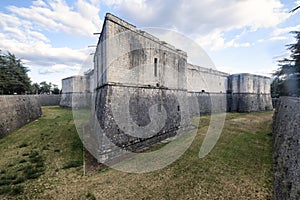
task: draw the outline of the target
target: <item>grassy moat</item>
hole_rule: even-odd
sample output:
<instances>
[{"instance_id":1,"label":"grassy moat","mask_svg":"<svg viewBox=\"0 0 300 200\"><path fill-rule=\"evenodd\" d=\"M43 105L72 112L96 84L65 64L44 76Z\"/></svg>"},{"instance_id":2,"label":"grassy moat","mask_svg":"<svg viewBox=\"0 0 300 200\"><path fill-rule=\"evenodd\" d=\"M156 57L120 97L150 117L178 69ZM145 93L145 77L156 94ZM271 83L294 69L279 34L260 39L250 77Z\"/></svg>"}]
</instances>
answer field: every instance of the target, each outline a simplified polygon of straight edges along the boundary
<instances>
[{"instance_id":1,"label":"grassy moat","mask_svg":"<svg viewBox=\"0 0 300 200\"><path fill-rule=\"evenodd\" d=\"M200 147L206 133L210 116L201 117L201 124L196 137L189 149L175 162L160 170L143 174L131 174L109 169L87 176L83 176L82 145L75 128L71 110L57 107L43 107L43 115L40 119L26 125L20 129L11 133L0 140L1 151L0 156L0 199L273 199L272 150L272 138L267 134L271 132L272 116L274 112L266 112L245 114L237 113L228 113L222 134L215 147L210 154L202 159L198 157Z\"/></svg>"}]
</instances>

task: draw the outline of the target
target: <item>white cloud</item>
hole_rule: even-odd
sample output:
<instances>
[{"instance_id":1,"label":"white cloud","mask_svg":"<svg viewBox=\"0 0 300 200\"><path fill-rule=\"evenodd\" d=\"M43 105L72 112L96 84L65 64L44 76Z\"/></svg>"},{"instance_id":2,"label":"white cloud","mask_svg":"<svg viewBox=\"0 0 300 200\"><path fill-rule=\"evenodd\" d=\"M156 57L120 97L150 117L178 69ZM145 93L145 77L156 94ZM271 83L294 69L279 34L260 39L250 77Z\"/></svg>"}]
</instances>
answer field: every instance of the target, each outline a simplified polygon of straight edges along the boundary
<instances>
[{"instance_id":1,"label":"white cloud","mask_svg":"<svg viewBox=\"0 0 300 200\"><path fill-rule=\"evenodd\" d=\"M217 30L209 34L205 35L200 35L194 40L200 45L206 47L208 47L210 50L215 51L231 47L236 47L234 48L243 47L249 47L254 45L254 43L248 42L238 42L238 38L239 39L241 35L236 35L232 40L226 41L225 38L224 34L221 31Z\"/></svg>"},{"instance_id":2,"label":"white cloud","mask_svg":"<svg viewBox=\"0 0 300 200\"><path fill-rule=\"evenodd\" d=\"M237 38L230 41L225 41L224 33L233 30L242 30L246 28L248 33L261 28L273 28L288 18L290 15L279 0L230 0L226 1L208 0L164 0L166 1L154 0L150 1L146 0L112 0L110 1L102 1L102 3L113 7L115 11L127 20L135 24L145 26L171 28L184 33L196 39L199 44L212 50L218 50L229 47L247 47L254 44L250 42L245 42L239 43Z\"/></svg>"},{"instance_id":3,"label":"white cloud","mask_svg":"<svg viewBox=\"0 0 300 200\"><path fill-rule=\"evenodd\" d=\"M135 21L152 26L157 26L158 24L165 27L174 24L181 31L186 33L190 32L207 33L217 29L223 31L230 30L236 28L241 28L247 26L255 29L265 27L273 27L287 18L288 14L283 10L283 6L279 0L230 0L226 1L208 0L167 0L163 1L157 0L150 1L142 0L115 0L113 1L105 1L106 4L115 6L115 10Z\"/></svg>"},{"instance_id":4,"label":"white cloud","mask_svg":"<svg viewBox=\"0 0 300 200\"><path fill-rule=\"evenodd\" d=\"M35 0L35 2L34 0L32 4L35 6L43 7L47 7L47 4L42 0Z\"/></svg>"},{"instance_id":5,"label":"white cloud","mask_svg":"<svg viewBox=\"0 0 300 200\"><path fill-rule=\"evenodd\" d=\"M14 15L32 22L36 28L40 29L66 33L71 34L77 34L92 37L94 31L99 31L101 26L102 22L99 17L99 8L92 4L82 0L78 0L76 4L76 9L67 5L67 3L63 0L49 0L48 6L44 1L40 0L34 2L33 5L28 8L25 8L13 6L9 6L8 10L12 12Z\"/></svg>"},{"instance_id":6,"label":"white cloud","mask_svg":"<svg viewBox=\"0 0 300 200\"><path fill-rule=\"evenodd\" d=\"M92 3L83 0L79 0L72 6L67 5L66 1L60 0L49 0L48 2L41 0L35 0L29 8L12 6L7 7L9 13L0 12L0 49L4 51L9 51L14 54L24 62L25 66L29 67L31 71L29 74L35 76L34 80L39 80L39 78L44 77L48 74L54 74L56 81L57 77L62 78L71 74L77 74L83 62L85 61L91 50L86 48L78 49L72 49L72 47L55 47L55 41L51 41L45 34L55 32L61 35L66 34L70 34L85 38L92 36L94 31L98 32L101 27L102 22L99 17L99 7L96 6L98 0L93 0Z\"/></svg>"},{"instance_id":7,"label":"white cloud","mask_svg":"<svg viewBox=\"0 0 300 200\"><path fill-rule=\"evenodd\" d=\"M23 60L27 60L24 63L29 66L33 66L47 68L55 66L65 65L66 66L71 66L67 69L71 69L74 65L75 66L83 62L88 54L88 49L75 50L67 47L59 48L55 48L48 44L41 41L37 41L33 43L21 43L17 40L7 38L5 34L0 33L0 41L1 39L0 49L10 51ZM63 68L54 67L56 70L63 69ZM79 68L74 68L75 71Z\"/></svg>"},{"instance_id":8,"label":"white cloud","mask_svg":"<svg viewBox=\"0 0 300 200\"><path fill-rule=\"evenodd\" d=\"M272 37L269 39L274 41L275 40L287 40L290 38L283 36L273 36L275 37Z\"/></svg>"},{"instance_id":9,"label":"white cloud","mask_svg":"<svg viewBox=\"0 0 300 200\"><path fill-rule=\"evenodd\" d=\"M273 35L276 36L280 36L284 34L288 33L292 31L295 31L300 29L300 25L295 25L297 26L290 26L282 28L278 28L273 31Z\"/></svg>"}]
</instances>

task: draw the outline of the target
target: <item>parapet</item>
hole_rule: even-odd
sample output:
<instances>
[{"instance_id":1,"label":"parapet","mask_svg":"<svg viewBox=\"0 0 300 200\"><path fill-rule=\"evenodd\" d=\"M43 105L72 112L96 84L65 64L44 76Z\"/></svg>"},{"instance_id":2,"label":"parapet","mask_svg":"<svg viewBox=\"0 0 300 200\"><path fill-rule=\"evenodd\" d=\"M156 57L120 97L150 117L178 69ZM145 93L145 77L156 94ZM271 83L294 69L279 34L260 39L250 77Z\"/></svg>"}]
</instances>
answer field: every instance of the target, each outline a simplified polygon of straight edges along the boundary
<instances>
[{"instance_id":1,"label":"parapet","mask_svg":"<svg viewBox=\"0 0 300 200\"><path fill-rule=\"evenodd\" d=\"M211 68L207 68L196 65L195 65L188 63L187 65L187 69L190 70L194 70L198 72L209 74L213 74L219 76L226 77L230 76L230 74L216 70Z\"/></svg>"},{"instance_id":2,"label":"parapet","mask_svg":"<svg viewBox=\"0 0 300 200\"><path fill-rule=\"evenodd\" d=\"M107 13L105 19L105 20L109 20L122 26L127 28L131 30L137 31L136 26L133 25L121 19L116 16L111 14L112 13Z\"/></svg>"},{"instance_id":3,"label":"parapet","mask_svg":"<svg viewBox=\"0 0 300 200\"><path fill-rule=\"evenodd\" d=\"M172 45L164 41L159 40L158 38L145 31L137 29L136 26L133 25L125 21L110 13L107 13L105 19L117 24L131 31L136 33L136 34L144 37L151 40L168 49L172 51L177 54L179 54L185 57L187 57L187 53L185 51L177 49Z\"/></svg>"},{"instance_id":4,"label":"parapet","mask_svg":"<svg viewBox=\"0 0 300 200\"><path fill-rule=\"evenodd\" d=\"M233 74L229 76L236 77L234 76L239 76L248 77L246 76L250 77L252 77L255 78L253 77L259 78L270 79L270 77L266 76L259 75L255 74L245 73L239 73L237 74Z\"/></svg>"}]
</instances>

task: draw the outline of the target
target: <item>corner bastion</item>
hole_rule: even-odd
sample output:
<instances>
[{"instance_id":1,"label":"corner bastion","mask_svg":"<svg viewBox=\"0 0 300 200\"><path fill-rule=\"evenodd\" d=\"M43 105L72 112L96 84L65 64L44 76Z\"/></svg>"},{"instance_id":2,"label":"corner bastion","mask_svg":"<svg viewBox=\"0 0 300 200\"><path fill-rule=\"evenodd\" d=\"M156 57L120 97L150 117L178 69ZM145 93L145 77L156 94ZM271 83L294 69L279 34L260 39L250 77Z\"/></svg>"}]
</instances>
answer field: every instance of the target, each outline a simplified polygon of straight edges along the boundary
<instances>
[{"instance_id":1,"label":"corner bastion","mask_svg":"<svg viewBox=\"0 0 300 200\"><path fill-rule=\"evenodd\" d=\"M187 53L174 47L144 31L139 30L133 25L113 15L108 13L105 18L94 56L94 71L88 75L67 78L62 80L62 91L61 106L77 108L86 106L86 103L82 103L82 97L89 93L90 108L92 112L89 126L94 127L95 133L95 138L107 138L107 140L101 140L97 146L97 161L103 163L115 159L120 155L119 149L134 152L173 136L179 130L190 125L190 117L219 112L249 112L271 110L272 106L270 91L270 78L251 74L237 74L231 75L227 73L194 65L187 63ZM153 124L160 127L154 134L148 137L141 135L128 135L125 131L146 127L150 128ZM98 129L104 130L97 133ZM161 126L160 121L165 122ZM99 124L98 128L94 124Z\"/></svg>"}]
</instances>

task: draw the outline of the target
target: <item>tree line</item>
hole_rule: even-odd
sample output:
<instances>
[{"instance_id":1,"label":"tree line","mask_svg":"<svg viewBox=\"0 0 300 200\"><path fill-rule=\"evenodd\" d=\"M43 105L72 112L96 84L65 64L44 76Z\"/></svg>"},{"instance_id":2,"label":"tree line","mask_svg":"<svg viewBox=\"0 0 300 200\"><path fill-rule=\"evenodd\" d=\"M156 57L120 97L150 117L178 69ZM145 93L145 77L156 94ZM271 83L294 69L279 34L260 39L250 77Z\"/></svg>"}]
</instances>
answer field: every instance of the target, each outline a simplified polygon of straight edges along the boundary
<instances>
[{"instance_id":1,"label":"tree line","mask_svg":"<svg viewBox=\"0 0 300 200\"><path fill-rule=\"evenodd\" d=\"M3 53L0 49L0 94L6 95L19 94L59 94L60 92L57 85L44 81L40 83L32 83L30 79L27 74L29 70L22 62L21 59L17 58L13 53L7 52L7 54Z\"/></svg>"},{"instance_id":2,"label":"tree line","mask_svg":"<svg viewBox=\"0 0 300 200\"><path fill-rule=\"evenodd\" d=\"M300 96L300 32L298 31L294 31L291 33L295 35L296 42L297 43L285 45L287 46L287 50L290 51L290 56L281 60L278 61L279 68L278 69L273 75L274 75L274 79L271 85L271 91L272 97L287 96Z\"/></svg>"}]
</instances>

